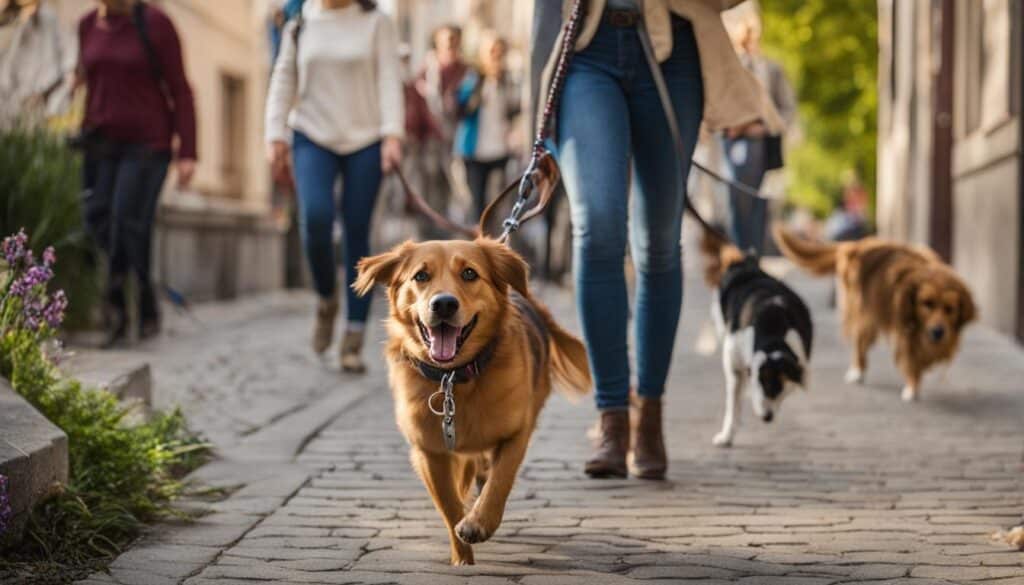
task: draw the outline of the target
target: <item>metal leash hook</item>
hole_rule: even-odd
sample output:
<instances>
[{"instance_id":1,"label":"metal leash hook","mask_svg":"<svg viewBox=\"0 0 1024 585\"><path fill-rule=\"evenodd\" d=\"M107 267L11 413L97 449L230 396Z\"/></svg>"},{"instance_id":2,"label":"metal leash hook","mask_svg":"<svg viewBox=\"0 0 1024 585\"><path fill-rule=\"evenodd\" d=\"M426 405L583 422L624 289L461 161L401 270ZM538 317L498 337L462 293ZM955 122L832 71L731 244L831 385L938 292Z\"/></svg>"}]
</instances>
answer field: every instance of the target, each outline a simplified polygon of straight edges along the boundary
<instances>
[{"instance_id":1,"label":"metal leash hook","mask_svg":"<svg viewBox=\"0 0 1024 585\"><path fill-rule=\"evenodd\" d=\"M442 433L446 448L450 451L454 451L456 444L455 421L455 416L456 410L454 396L454 384L455 372L451 371L442 376L440 389L431 394L427 401L429 410L434 414L442 418ZM438 395L442 395L442 409L437 409L434 405L434 400Z\"/></svg>"},{"instance_id":2,"label":"metal leash hook","mask_svg":"<svg viewBox=\"0 0 1024 585\"><path fill-rule=\"evenodd\" d=\"M519 230L521 226L520 220L526 208L527 203L535 190L535 185L533 177L538 168L543 149L535 147L528 166L519 183L517 198L513 205L509 215L503 222L503 231L498 240L503 243L507 242L511 234Z\"/></svg>"}]
</instances>

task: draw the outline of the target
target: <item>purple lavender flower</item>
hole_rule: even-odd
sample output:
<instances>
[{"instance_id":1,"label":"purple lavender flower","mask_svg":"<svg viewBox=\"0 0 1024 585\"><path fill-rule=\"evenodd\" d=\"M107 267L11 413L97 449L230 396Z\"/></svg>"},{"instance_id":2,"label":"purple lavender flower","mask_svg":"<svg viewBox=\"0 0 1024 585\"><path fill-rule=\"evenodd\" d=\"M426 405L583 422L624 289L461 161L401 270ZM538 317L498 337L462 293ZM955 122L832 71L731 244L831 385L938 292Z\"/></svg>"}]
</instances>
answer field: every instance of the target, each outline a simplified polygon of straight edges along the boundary
<instances>
[{"instance_id":1,"label":"purple lavender flower","mask_svg":"<svg viewBox=\"0 0 1024 585\"><path fill-rule=\"evenodd\" d=\"M63 321L65 311L68 305L67 298L63 290L58 290L52 297L44 309L42 314L45 321L51 329L57 329Z\"/></svg>"},{"instance_id":2,"label":"purple lavender flower","mask_svg":"<svg viewBox=\"0 0 1024 585\"><path fill-rule=\"evenodd\" d=\"M24 278L26 285L30 288L40 285L45 285L53 276L53 270L47 265L32 265L26 272Z\"/></svg>"},{"instance_id":3,"label":"purple lavender flower","mask_svg":"<svg viewBox=\"0 0 1024 585\"><path fill-rule=\"evenodd\" d=\"M21 277L16 279L11 285L9 292L11 297L20 298L25 301L32 296L37 286L44 286L53 277L53 273L52 269L44 265L36 265L30 267Z\"/></svg>"},{"instance_id":4,"label":"purple lavender flower","mask_svg":"<svg viewBox=\"0 0 1024 585\"><path fill-rule=\"evenodd\" d=\"M40 298L30 298L23 301L22 316L24 320L25 327L31 331L38 331L45 322L44 312L45 308Z\"/></svg>"},{"instance_id":5,"label":"purple lavender flower","mask_svg":"<svg viewBox=\"0 0 1024 585\"><path fill-rule=\"evenodd\" d=\"M0 249L7 264L13 267L15 263L22 259L25 256L28 239L23 227L17 234L6 237L0 245Z\"/></svg>"},{"instance_id":6,"label":"purple lavender flower","mask_svg":"<svg viewBox=\"0 0 1024 585\"><path fill-rule=\"evenodd\" d=\"M9 486L7 477L0 474L0 535L2 535L8 530L13 514L8 491Z\"/></svg>"},{"instance_id":7,"label":"purple lavender flower","mask_svg":"<svg viewBox=\"0 0 1024 585\"><path fill-rule=\"evenodd\" d=\"M57 257L54 249L51 245L44 250L43 255L43 259L45 267L51 267L57 262Z\"/></svg>"}]
</instances>

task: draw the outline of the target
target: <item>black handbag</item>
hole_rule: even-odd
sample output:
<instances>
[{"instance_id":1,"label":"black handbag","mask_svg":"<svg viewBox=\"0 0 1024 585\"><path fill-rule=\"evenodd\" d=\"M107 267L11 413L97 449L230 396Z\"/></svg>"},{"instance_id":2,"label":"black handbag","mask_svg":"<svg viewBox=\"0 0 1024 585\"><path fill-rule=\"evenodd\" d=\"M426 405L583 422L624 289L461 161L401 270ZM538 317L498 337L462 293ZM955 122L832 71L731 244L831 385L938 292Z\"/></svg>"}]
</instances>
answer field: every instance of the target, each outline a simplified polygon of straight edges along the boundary
<instances>
[{"instance_id":1,"label":"black handbag","mask_svg":"<svg viewBox=\"0 0 1024 585\"><path fill-rule=\"evenodd\" d=\"M766 135L764 138L764 170L769 171L779 169L784 166L784 159L782 137L781 135Z\"/></svg>"}]
</instances>

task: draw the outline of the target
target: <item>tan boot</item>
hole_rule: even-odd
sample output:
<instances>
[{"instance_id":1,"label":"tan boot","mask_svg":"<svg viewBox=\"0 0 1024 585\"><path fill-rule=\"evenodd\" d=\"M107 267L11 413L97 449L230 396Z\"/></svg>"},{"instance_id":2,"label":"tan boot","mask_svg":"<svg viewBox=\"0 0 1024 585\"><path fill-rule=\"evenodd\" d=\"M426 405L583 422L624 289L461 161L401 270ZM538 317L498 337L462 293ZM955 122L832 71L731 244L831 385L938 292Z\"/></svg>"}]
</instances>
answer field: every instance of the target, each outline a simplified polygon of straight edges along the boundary
<instances>
[{"instance_id":1,"label":"tan boot","mask_svg":"<svg viewBox=\"0 0 1024 585\"><path fill-rule=\"evenodd\" d=\"M595 452L585 464L585 473L593 478L621 477L627 477L627 469L626 458L629 447L629 410L624 410L602 411L600 417L600 431Z\"/></svg>"},{"instance_id":2,"label":"tan boot","mask_svg":"<svg viewBox=\"0 0 1024 585\"><path fill-rule=\"evenodd\" d=\"M364 330L350 330L345 332L340 349L340 358L342 370L351 373L363 373L367 370L361 356L361 352L364 338Z\"/></svg>"},{"instance_id":3,"label":"tan boot","mask_svg":"<svg viewBox=\"0 0 1024 585\"><path fill-rule=\"evenodd\" d=\"M633 442L632 472L637 477L643 479L661 480L665 478L667 467L667 456L663 438L662 419L662 402L660 398L647 398L639 397L638 420Z\"/></svg>"},{"instance_id":4,"label":"tan boot","mask_svg":"<svg viewBox=\"0 0 1024 585\"><path fill-rule=\"evenodd\" d=\"M320 299L316 311L316 318L313 335L312 344L313 351L318 354L324 353L331 343L333 339L335 322L339 308L339 301L336 293L335 296L329 299Z\"/></svg>"}]
</instances>

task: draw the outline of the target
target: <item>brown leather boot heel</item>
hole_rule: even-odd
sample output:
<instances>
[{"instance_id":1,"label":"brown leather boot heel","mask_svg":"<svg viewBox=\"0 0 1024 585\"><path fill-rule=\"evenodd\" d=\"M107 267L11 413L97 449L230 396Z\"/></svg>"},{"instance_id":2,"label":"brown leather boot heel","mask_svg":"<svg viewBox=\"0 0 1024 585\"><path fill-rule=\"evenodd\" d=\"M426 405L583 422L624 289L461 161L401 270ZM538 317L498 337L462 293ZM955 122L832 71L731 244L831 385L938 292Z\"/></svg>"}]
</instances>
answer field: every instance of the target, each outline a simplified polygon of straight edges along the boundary
<instances>
[{"instance_id":1,"label":"brown leather boot heel","mask_svg":"<svg viewBox=\"0 0 1024 585\"><path fill-rule=\"evenodd\" d=\"M665 478L667 467L667 458L663 435L662 422L662 401L659 397L654 399L639 397L638 420L633 443L632 471L636 477L643 479L661 480Z\"/></svg>"},{"instance_id":2,"label":"brown leather boot heel","mask_svg":"<svg viewBox=\"0 0 1024 585\"><path fill-rule=\"evenodd\" d=\"M626 458L629 447L629 410L601 411L600 420L600 435L595 452L585 464L585 473L594 478L603 478L614 477L623 478L627 476L627 469Z\"/></svg>"}]
</instances>

